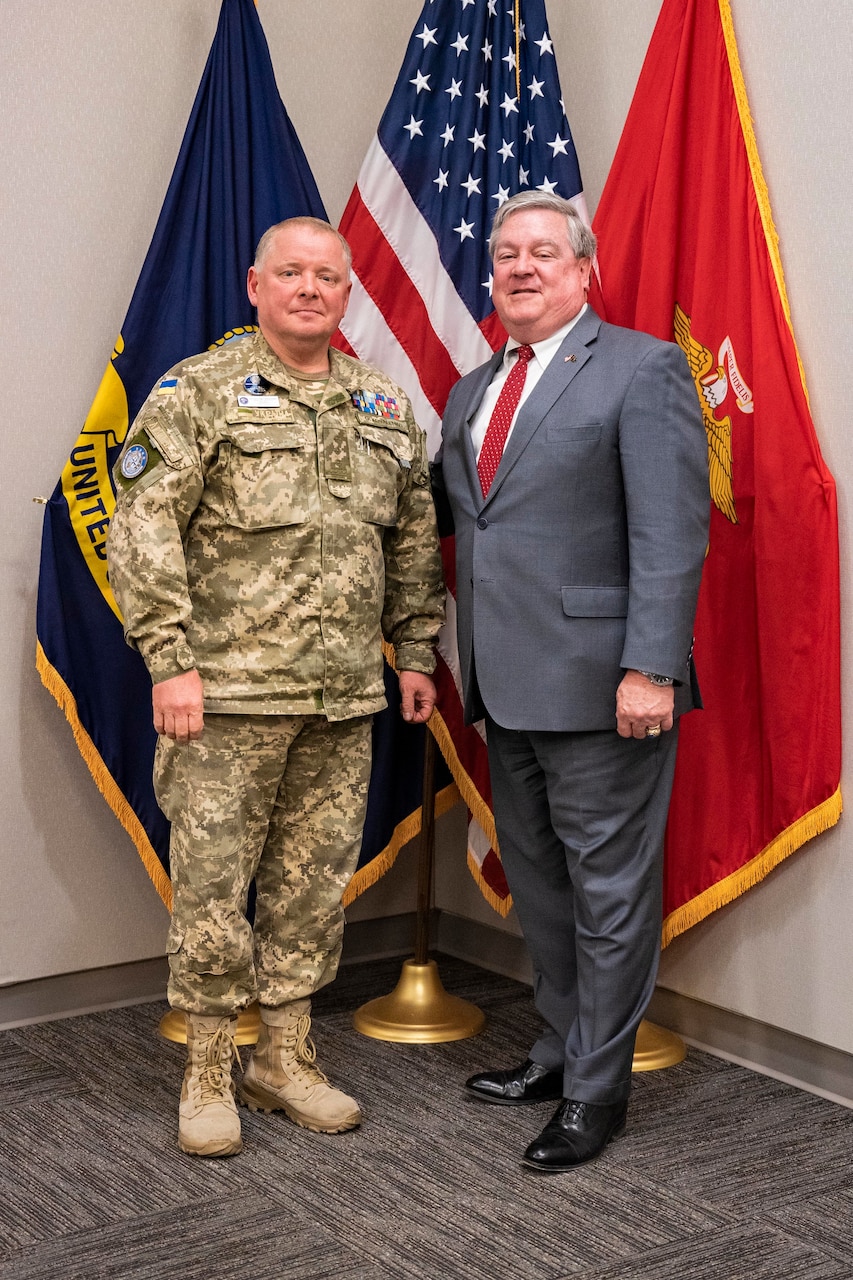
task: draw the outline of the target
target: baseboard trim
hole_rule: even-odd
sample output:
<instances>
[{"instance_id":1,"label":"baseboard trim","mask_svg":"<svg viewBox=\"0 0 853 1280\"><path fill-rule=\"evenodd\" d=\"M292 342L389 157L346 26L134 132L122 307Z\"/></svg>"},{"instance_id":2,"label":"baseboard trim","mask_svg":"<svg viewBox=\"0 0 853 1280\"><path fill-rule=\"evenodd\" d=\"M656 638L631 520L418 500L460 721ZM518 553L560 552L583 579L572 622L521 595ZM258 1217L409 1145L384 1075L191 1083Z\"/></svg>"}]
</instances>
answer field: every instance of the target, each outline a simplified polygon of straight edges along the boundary
<instances>
[{"instance_id":1,"label":"baseboard trim","mask_svg":"<svg viewBox=\"0 0 853 1280\"><path fill-rule=\"evenodd\" d=\"M488 970L532 986L532 969L524 940L518 935L501 930L487 924L442 911L437 922L435 945L440 952L464 960Z\"/></svg>"},{"instance_id":2,"label":"baseboard trim","mask_svg":"<svg viewBox=\"0 0 853 1280\"><path fill-rule=\"evenodd\" d=\"M105 1010L165 1000L168 977L167 957L163 956L125 964L45 977L0 987L0 1030L83 1015ZM398 955L407 956L413 954L416 925L415 912L373 920L352 922L346 927L343 963L355 963Z\"/></svg>"},{"instance_id":3,"label":"baseboard trim","mask_svg":"<svg viewBox=\"0 0 853 1280\"><path fill-rule=\"evenodd\" d=\"M0 988L0 1030L165 999L168 970L167 960L164 956L125 964L42 978L14 984Z\"/></svg>"},{"instance_id":4,"label":"baseboard trim","mask_svg":"<svg viewBox=\"0 0 853 1280\"><path fill-rule=\"evenodd\" d=\"M724 1059L826 1098L848 1108L853 1108L853 1055L788 1031L692 998L659 986L653 996L648 1012L650 1020L678 1033L686 1043Z\"/></svg>"},{"instance_id":5,"label":"baseboard trim","mask_svg":"<svg viewBox=\"0 0 853 1280\"><path fill-rule=\"evenodd\" d=\"M648 1011L649 1019L680 1034L687 1044L853 1109L853 1055L796 1034L658 986ZM168 972L165 956L132 963L55 976L0 987L0 1030L165 999ZM430 923L430 949L529 984L533 978L525 944L520 936L444 911L434 911ZM412 912L382 918L349 922L346 928L342 964L415 954L416 914Z\"/></svg>"},{"instance_id":6,"label":"baseboard trim","mask_svg":"<svg viewBox=\"0 0 853 1280\"><path fill-rule=\"evenodd\" d=\"M345 929L341 964L348 964L395 957L408 957L414 954L417 924L416 912L408 912L371 920L358 920L348 922ZM430 923L430 946L435 945L436 922L434 913Z\"/></svg>"}]
</instances>

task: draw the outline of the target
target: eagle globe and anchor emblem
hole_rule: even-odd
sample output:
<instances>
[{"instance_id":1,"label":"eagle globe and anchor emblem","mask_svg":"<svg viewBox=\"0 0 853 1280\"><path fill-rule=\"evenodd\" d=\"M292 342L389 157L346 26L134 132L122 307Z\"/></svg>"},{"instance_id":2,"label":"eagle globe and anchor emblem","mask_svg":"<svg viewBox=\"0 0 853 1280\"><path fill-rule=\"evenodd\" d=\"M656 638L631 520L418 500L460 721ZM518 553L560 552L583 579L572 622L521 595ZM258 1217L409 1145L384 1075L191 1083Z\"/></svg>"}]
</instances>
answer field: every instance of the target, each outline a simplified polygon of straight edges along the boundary
<instances>
[{"instance_id":1,"label":"eagle globe and anchor emblem","mask_svg":"<svg viewBox=\"0 0 853 1280\"><path fill-rule=\"evenodd\" d=\"M684 352L697 389L708 445L709 474L711 498L718 510L733 524L738 524L733 488L732 439L733 420L730 412L725 412L729 400L733 397L735 408L742 413L751 414L754 409L753 394L740 371L730 337L726 336L720 345L717 357L691 333L691 317L676 303L674 317L675 340Z\"/></svg>"}]
</instances>

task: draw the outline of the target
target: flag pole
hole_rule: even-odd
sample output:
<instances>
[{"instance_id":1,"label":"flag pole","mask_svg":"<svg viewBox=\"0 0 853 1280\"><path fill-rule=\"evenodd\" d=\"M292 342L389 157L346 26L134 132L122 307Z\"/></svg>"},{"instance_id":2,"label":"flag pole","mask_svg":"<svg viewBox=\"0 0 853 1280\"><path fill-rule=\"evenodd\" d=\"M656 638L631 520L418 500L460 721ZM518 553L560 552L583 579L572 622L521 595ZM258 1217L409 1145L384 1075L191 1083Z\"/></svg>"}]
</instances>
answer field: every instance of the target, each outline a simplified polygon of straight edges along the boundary
<instances>
[{"instance_id":1,"label":"flag pole","mask_svg":"<svg viewBox=\"0 0 853 1280\"><path fill-rule=\"evenodd\" d=\"M476 1005L445 992L435 961L429 958L429 936L434 870L435 820L435 778L436 746L433 734L427 731L424 753L421 827L418 849L415 955L404 961L397 985L391 994L367 1002L356 1011L352 1022L362 1035L379 1040L412 1043L440 1043L467 1038L479 1034L485 1023L485 1015Z\"/></svg>"}]
</instances>

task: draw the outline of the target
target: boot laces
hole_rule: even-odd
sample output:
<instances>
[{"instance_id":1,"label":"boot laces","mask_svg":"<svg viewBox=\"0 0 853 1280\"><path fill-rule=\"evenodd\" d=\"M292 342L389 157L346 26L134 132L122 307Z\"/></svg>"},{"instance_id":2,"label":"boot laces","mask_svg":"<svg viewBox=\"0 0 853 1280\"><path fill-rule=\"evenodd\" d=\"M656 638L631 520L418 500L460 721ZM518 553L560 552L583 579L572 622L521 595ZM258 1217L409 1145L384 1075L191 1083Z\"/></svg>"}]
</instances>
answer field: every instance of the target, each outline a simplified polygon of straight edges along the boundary
<instances>
[{"instance_id":1,"label":"boot laces","mask_svg":"<svg viewBox=\"0 0 853 1280\"><path fill-rule=\"evenodd\" d=\"M206 1061L198 1073L200 1103L204 1105L220 1101L224 1092L232 1087L230 1069L232 1052L242 1070L242 1064L236 1043L230 1032L220 1027L209 1039L205 1047Z\"/></svg>"},{"instance_id":2,"label":"boot laces","mask_svg":"<svg viewBox=\"0 0 853 1280\"><path fill-rule=\"evenodd\" d=\"M309 1079L315 1083L329 1083L328 1078L316 1064L316 1047L309 1035L311 1020L309 1014L304 1014L299 1017L292 1037L288 1035L288 1039L293 1045L295 1070L303 1077Z\"/></svg>"}]
</instances>

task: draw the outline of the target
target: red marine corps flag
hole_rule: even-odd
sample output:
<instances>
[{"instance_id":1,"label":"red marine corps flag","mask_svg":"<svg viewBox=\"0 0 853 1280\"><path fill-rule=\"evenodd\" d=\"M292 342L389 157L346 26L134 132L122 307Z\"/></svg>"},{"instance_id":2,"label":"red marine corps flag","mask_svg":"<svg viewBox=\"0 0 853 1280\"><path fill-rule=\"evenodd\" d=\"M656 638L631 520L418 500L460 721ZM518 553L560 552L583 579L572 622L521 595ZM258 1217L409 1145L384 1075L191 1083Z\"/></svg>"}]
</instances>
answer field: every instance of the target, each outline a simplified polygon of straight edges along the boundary
<instances>
[{"instance_id":1,"label":"red marine corps flag","mask_svg":"<svg viewBox=\"0 0 853 1280\"><path fill-rule=\"evenodd\" d=\"M678 342L685 351L696 385L708 438L712 508L710 539L696 622L695 658L706 710L684 719L666 845L664 944L750 887L807 840L836 822L840 814L839 571L835 485L818 448L793 331L779 253L740 69L728 0L664 0L622 137L595 217L604 312L608 320Z\"/></svg>"}]
</instances>

